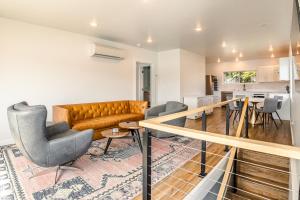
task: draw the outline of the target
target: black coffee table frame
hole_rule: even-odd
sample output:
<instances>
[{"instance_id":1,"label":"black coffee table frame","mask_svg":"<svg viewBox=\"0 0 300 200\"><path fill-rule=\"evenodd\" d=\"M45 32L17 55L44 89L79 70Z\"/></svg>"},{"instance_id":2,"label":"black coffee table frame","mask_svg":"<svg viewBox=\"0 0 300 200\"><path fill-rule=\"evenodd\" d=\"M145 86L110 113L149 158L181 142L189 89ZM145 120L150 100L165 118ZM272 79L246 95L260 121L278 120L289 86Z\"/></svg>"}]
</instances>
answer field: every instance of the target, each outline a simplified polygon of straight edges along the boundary
<instances>
[{"instance_id":1,"label":"black coffee table frame","mask_svg":"<svg viewBox=\"0 0 300 200\"><path fill-rule=\"evenodd\" d=\"M134 143L135 143L136 140L138 144L141 151L142 153L142 144L139 131L138 129L127 129L130 131L131 135L132 136L127 136L116 138L108 137L108 139L104 152L104 154L106 154L109 147L112 141L112 139L125 139L132 138Z\"/></svg>"}]
</instances>

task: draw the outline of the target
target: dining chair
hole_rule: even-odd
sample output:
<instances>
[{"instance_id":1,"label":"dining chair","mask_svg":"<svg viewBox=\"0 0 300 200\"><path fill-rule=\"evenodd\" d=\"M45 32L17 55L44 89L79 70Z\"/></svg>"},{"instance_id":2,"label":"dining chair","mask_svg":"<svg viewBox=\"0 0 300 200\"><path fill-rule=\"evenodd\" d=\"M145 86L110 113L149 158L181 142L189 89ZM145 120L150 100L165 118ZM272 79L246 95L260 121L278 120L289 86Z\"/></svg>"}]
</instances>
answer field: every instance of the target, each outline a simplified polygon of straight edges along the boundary
<instances>
[{"instance_id":1,"label":"dining chair","mask_svg":"<svg viewBox=\"0 0 300 200\"><path fill-rule=\"evenodd\" d=\"M273 117L273 113L277 112L278 100L274 98L265 98L263 108L257 109L257 115L256 119L257 119L259 115L262 118L263 122L264 129L267 122L267 117L272 119L272 120L278 130L278 125L276 123L275 119Z\"/></svg>"},{"instance_id":2,"label":"dining chair","mask_svg":"<svg viewBox=\"0 0 300 200\"><path fill-rule=\"evenodd\" d=\"M279 96L275 95L274 98L275 99L277 99L278 100L277 109L276 112L275 112L279 119L281 124L282 124L282 120L278 112L277 111L278 110L280 110L282 106L282 104L283 96Z\"/></svg>"},{"instance_id":3,"label":"dining chair","mask_svg":"<svg viewBox=\"0 0 300 200\"><path fill-rule=\"evenodd\" d=\"M235 121L238 116L239 116L240 110L239 106L238 106L237 107L233 101L231 103L230 101L228 105L229 105L230 114L229 118L231 118L231 117L234 113L233 125ZM230 100L233 98L228 96L227 95L226 100ZM237 104L239 105L238 103L240 102L237 102Z\"/></svg>"},{"instance_id":4,"label":"dining chair","mask_svg":"<svg viewBox=\"0 0 300 200\"><path fill-rule=\"evenodd\" d=\"M251 117L253 110L253 104L252 106L250 102L248 105L248 110ZM234 97L244 99L246 98L246 95L237 95ZM236 101L238 108L240 105L239 104L239 100L237 103ZM243 101L241 101L241 102L243 106Z\"/></svg>"}]
</instances>

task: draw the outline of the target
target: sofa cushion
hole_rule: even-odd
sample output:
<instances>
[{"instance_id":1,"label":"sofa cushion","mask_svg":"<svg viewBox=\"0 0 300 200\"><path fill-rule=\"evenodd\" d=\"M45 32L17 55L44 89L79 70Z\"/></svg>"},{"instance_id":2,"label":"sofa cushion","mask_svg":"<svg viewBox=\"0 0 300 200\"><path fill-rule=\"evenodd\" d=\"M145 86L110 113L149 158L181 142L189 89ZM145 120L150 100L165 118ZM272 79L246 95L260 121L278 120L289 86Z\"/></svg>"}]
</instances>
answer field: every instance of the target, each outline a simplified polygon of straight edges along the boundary
<instances>
[{"instance_id":1,"label":"sofa cushion","mask_svg":"<svg viewBox=\"0 0 300 200\"><path fill-rule=\"evenodd\" d=\"M141 120L145 117L144 116L143 114L136 114L132 113L130 114L122 114L110 116L102 117L75 122L73 127L71 128L78 130L83 130L88 129L90 128L95 130L105 128L107 127L118 126L119 123L125 121L136 121Z\"/></svg>"},{"instance_id":2,"label":"sofa cushion","mask_svg":"<svg viewBox=\"0 0 300 200\"><path fill-rule=\"evenodd\" d=\"M69 110L70 117L71 121L76 123L76 121L86 120L93 119L101 117L105 117L110 116L121 114L125 114L129 113L129 101L115 101L113 102L106 102L94 103L78 104L68 105L64 106L64 108Z\"/></svg>"}]
</instances>

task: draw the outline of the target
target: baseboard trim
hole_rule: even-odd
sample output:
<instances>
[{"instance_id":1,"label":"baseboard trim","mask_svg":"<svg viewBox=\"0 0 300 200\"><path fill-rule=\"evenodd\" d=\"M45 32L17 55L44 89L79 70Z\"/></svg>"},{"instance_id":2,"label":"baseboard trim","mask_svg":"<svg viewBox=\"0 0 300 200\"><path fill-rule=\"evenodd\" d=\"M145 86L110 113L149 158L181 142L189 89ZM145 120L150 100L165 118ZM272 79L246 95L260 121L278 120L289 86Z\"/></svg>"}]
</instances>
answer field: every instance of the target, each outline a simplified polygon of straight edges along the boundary
<instances>
[{"instance_id":1,"label":"baseboard trim","mask_svg":"<svg viewBox=\"0 0 300 200\"><path fill-rule=\"evenodd\" d=\"M12 138L8 139L0 140L0 146L9 145L10 144L14 144L15 143L13 139Z\"/></svg>"}]
</instances>

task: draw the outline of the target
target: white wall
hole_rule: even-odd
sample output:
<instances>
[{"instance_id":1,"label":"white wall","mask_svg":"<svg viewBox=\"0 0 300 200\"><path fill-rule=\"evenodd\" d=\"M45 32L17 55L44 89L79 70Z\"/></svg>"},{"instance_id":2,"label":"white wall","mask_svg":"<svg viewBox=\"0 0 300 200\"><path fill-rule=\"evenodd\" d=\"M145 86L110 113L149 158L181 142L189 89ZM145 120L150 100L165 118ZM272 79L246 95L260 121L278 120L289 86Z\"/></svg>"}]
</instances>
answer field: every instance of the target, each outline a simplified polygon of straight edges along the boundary
<instances>
[{"instance_id":1,"label":"white wall","mask_svg":"<svg viewBox=\"0 0 300 200\"><path fill-rule=\"evenodd\" d=\"M163 51L158 53L158 58L157 79L157 95L158 99L157 100L158 104L162 104L168 101L180 101L180 49L173 49L175 50Z\"/></svg>"},{"instance_id":2,"label":"white wall","mask_svg":"<svg viewBox=\"0 0 300 200\"><path fill-rule=\"evenodd\" d=\"M205 57L182 49L175 49L171 50L165 51L158 53L158 65L157 70L158 90L157 88L158 103L162 104L168 101L174 100L175 101L181 101L183 96L200 96L205 95Z\"/></svg>"},{"instance_id":3,"label":"white wall","mask_svg":"<svg viewBox=\"0 0 300 200\"><path fill-rule=\"evenodd\" d=\"M252 70L256 70L256 68L263 66L270 66L279 65L279 60L277 59L273 59L269 58L271 59L265 59L249 60L237 62L230 62L212 63L206 64L206 74L211 75L215 75L218 77L219 83L219 89L222 90L242 90L243 87L242 84L224 84L223 77L223 72L228 71L233 71ZM277 92L286 92L285 88L288 84L288 82L273 82L271 83L263 83L247 84L247 89L249 89L262 90L260 91L266 90L268 91L273 90Z\"/></svg>"},{"instance_id":4,"label":"white wall","mask_svg":"<svg viewBox=\"0 0 300 200\"><path fill-rule=\"evenodd\" d=\"M48 112L48 120L52 119L52 111L51 106L57 104L89 102L131 99L135 99L136 95L136 61L140 62L151 63L154 71L157 65L157 53L142 49L108 41L73 33L11 20L0 18L0 114L0 145L12 142L6 115L6 110L8 106L17 102L25 100L32 104L43 104L47 106ZM87 55L88 45L92 42L96 42L128 50L128 54L125 60L119 61L106 60L101 58L90 57ZM152 100L155 105L156 97L154 94ZM155 84L154 78L151 85Z\"/></svg>"},{"instance_id":5,"label":"white wall","mask_svg":"<svg viewBox=\"0 0 300 200\"><path fill-rule=\"evenodd\" d=\"M206 87L205 84L206 66L205 61L205 57L198 54L181 49L180 53L181 53L180 61L181 63L180 73L181 85L181 97L188 96L204 96Z\"/></svg>"}]
</instances>

